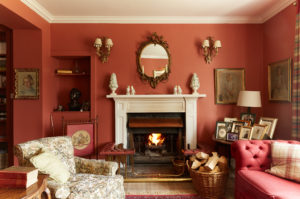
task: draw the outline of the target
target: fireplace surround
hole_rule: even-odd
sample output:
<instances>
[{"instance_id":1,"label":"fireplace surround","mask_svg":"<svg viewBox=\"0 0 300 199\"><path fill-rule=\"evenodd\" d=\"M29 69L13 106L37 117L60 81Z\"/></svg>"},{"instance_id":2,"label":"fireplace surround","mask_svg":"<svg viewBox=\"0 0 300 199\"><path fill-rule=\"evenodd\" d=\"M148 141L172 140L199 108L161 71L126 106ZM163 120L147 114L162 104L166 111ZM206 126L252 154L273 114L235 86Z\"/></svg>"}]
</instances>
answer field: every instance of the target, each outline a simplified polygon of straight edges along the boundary
<instances>
[{"instance_id":1,"label":"fireplace surround","mask_svg":"<svg viewBox=\"0 0 300 199\"><path fill-rule=\"evenodd\" d=\"M206 94L185 94L183 95L107 95L107 98L111 98L114 99L115 105L115 143L118 144L123 143L124 147L128 149L128 127L127 129L128 118L127 114L130 113L184 113L185 117L185 127L184 129L185 133L184 148L196 149L197 145L197 102L198 98L202 98L206 97Z\"/></svg>"}]
</instances>

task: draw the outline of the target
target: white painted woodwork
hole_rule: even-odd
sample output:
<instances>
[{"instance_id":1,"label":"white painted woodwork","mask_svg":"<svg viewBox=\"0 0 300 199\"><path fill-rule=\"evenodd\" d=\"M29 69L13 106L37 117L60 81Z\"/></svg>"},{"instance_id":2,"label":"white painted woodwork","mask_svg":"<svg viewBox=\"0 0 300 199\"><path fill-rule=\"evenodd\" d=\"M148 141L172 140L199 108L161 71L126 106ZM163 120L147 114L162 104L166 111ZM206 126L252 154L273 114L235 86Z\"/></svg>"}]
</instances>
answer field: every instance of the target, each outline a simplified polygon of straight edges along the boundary
<instances>
[{"instance_id":1,"label":"white painted woodwork","mask_svg":"<svg viewBox=\"0 0 300 199\"><path fill-rule=\"evenodd\" d=\"M174 112L185 113L186 126L185 127L186 138L185 143L185 149L189 143L191 149L197 148L197 104L198 98L206 97L206 94L189 95L184 95L107 95L106 98L113 98L115 103L115 143L118 144L123 143L125 148L127 147L127 113L163 113Z\"/></svg>"},{"instance_id":2,"label":"white painted woodwork","mask_svg":"<svg viewBox=\"0 0 300 199\"><path fill-rule=\"evenodd\" d=\"M206 23L210 24L214 23L218 24L223 23L237 23L241 24L254 23L263 23L297 0L208 0L150 0L87 0L85 1L79 0L20 0L34 11L50 23L152 23L163 24L167 23L172 24L189 24L194 23L201 24Z\"/></svg>"}]
</instances>

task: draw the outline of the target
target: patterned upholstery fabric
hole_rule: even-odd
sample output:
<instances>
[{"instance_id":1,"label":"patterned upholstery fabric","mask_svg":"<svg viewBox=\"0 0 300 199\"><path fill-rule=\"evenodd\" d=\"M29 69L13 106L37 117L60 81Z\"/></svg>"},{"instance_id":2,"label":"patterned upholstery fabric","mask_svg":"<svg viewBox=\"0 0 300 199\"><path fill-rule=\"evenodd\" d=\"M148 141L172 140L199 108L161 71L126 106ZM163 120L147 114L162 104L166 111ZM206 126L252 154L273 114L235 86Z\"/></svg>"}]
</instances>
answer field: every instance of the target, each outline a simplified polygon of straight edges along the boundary
<instances>
[{"instance_id":1,"label":"patterned upholstery fabric","mask_svg":"<svg viewBox=\"0 0 300 199\"><path fill-rule=\"evenodd\" d=\"M52 198L63 199L92 199L96 198L107 199L120 199L125 198L125 195L123 183L123 177L119 175L115 175L118 165L116 162L112 162L101 160L93 160L76 157L74 155L72 142L70 137L66 136L60 136L54 137L43 138L16 145L14 149L14 152L21 166L32 166L29 159L39 153L43 150L50 151L56 155L67 167L71 174L71 176L66 184L60 184L51 179L48 180L48 186L51 191Z\"/></svg>"}]
</instances>

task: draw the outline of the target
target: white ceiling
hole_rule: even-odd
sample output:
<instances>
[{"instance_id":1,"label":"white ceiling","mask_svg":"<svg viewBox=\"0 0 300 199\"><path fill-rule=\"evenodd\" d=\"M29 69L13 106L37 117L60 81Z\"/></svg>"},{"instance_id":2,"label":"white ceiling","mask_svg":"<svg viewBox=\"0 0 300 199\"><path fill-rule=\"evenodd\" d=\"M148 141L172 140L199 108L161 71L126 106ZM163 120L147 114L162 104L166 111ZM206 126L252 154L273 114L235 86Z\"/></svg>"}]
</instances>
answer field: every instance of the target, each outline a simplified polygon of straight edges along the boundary
<instances>
[{"instance_id":1,"label":"white ceiling","mask_svg":"<svg viewBox=\"0 0 300 199\"><path fill-rule=\"evenodd\" d=\"M51 23L178 23L262 23L270 18L294 2L296 0L20 0L41 16Z\"/></svg>"}]
</instances>

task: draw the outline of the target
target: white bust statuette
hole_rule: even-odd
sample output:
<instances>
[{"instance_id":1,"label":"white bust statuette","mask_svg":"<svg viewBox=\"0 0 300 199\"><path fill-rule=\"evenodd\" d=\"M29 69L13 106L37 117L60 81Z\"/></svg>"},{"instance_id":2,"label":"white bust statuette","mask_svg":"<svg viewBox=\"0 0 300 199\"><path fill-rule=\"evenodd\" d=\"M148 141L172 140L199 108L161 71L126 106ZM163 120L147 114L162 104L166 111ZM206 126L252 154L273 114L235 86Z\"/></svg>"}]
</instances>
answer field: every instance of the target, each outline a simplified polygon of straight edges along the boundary
<instances>
[{"instance_id":1,"label":"white bust statuette","mask_svg":"<svg viewBox=\"0 0 300 199\"><path fill-rule=\"evenodd\" d=\"M116 93L115 92L118 87L117 78L115 73L112 73L110 79L109 88L110 88L112 92L111 95L116 95Z\"/></svg>"},{"instance_id":2,"label":"white bust statuette","mask_svg":"<svg viewBox=\"0 0 300 199\"><path fill-rule=\"evenodd\" d=\"M177 88L178 90L178 94L181 95L182 94L182 90L180 86L178 84Z\"/></svg>"},{"instance_id":3,"label":"white bust statuette","mask_svg":"<svg viewBox=\"0 0 300 199\"><path fill-rule=\"evenodd\" d=\"M131 86L131 95L135 95L135 90L133 86Z\"/></svg>"},{"instance_id":4,"label":"white bust statuette","mask_svg":"<svg viewBox=\"0 0 300 199\"><path fill-rule=\"evenodd\" d=\"M190 86L193 90L193 94L198 94L197 90L199 89L200 85L198 77L196 73L193 73L193 75L191 81Z\"/></svg>"},{"instance_id":5,"label":"white bust statuette","mask_svg":"<svg viewBox=\"0 0 300 199\"><path fill-rule=\"evenodd\" d=\"M126 90L126 95L130 95L130 90L131 90L129 85Z\"/></svg>"},{"instance_id":6,"label":"white bust statuette","mask_svg":"<svg viewBox=\"0 0 300 199\"><path fill-rule=\"evenodd\" d=\"M175 85L174 90L174 94L177 95L177 85Z\"/></svg>"}]
</instances>

